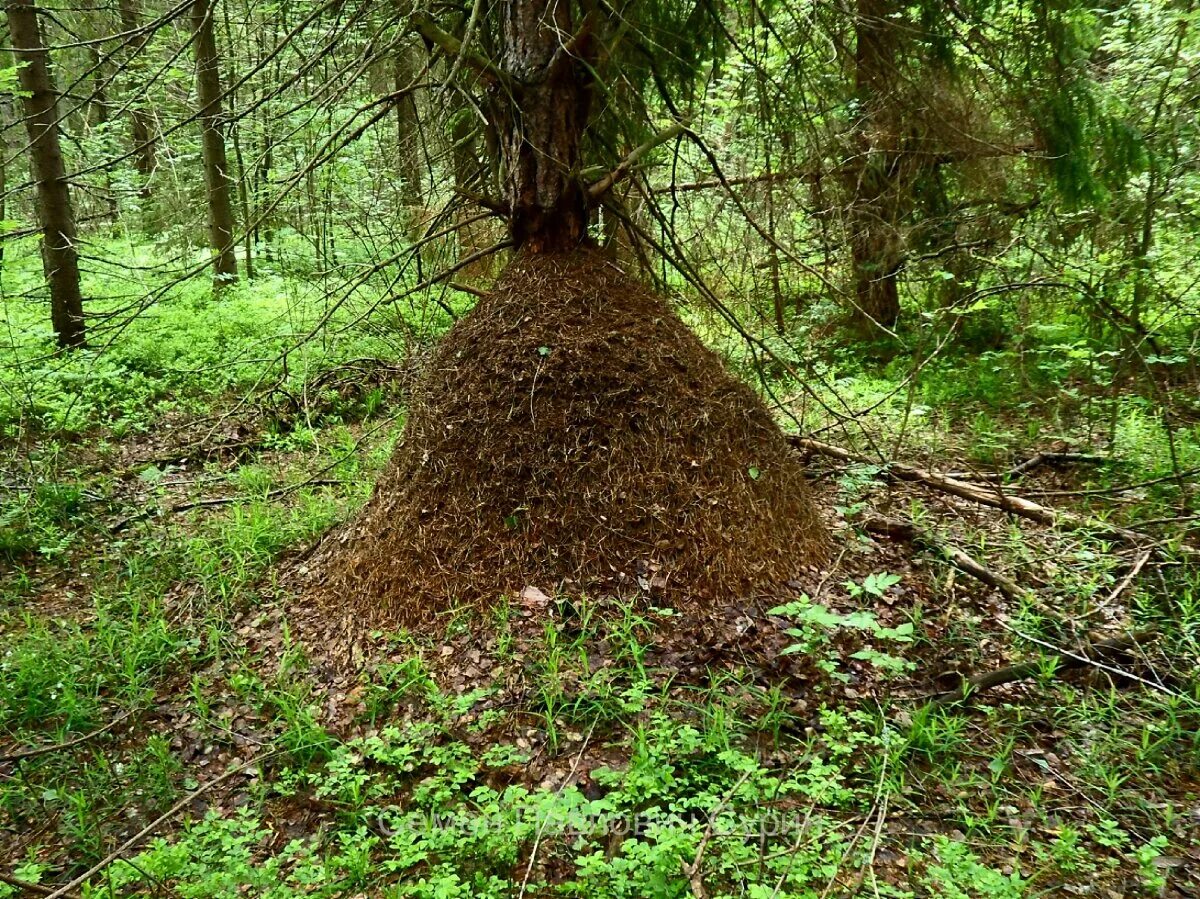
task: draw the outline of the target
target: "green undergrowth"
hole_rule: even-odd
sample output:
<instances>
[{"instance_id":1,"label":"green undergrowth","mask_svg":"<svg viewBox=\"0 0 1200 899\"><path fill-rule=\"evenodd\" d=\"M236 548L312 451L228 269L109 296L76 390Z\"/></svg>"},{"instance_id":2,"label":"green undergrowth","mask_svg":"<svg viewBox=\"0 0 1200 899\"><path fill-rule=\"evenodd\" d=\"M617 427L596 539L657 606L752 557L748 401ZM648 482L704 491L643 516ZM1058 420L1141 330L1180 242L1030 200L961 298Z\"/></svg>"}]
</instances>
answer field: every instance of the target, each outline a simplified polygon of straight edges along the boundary
<instances>
[{"instance_id":1,"label":"green undergrowth","mask_svg":"<svg viewBox=\"0 0 1200 899\"><path fill-rule=\"evenodd\" d=\"M340 280L268 275L230 285L216 294L204 277L175 282L183 266L166 264L158 248L145 245L107 248L150 270L134 285L105 267L86 273L85 282L89 316L95 319L87 350L66 354L55 352L43 298L37 290L41 261L23 245L9 249L0 278L0 435L15 437L30 431L67 435L105 424L115 436L145 431L165 413L200 414L221 394L261 392L276 400L291 396L315 403L320 397L305 395L305 385L325 371L357 361L398 364L444 331L451 320L441 305L431 303L415 312L390 306L379 286L393 283L383 275L354 289L342 288ZM375 309L369 325L364 324L367 309ZM392 286L399 292L411 273ZM130 305L139 290L146 295Z\"/></svg>"},{"instance_id":2,"label":"green undergrowth","mask_svg":"<svg viewBox=\"0 0 1200 899\"><path fill-rule=\"evenodd\" d=\"M383 667L362 682L361 737L338 739L320 723L325 694L310 672L303 649L286 641L276 673L265 676L228 627L236 612L270 603L269 565L290 546L302 545L338 514L326 496L314 494L281 511L251 499L193 526L161 533L157 552L133 539L99 572L93 613L86 621L46 623L26 615L4 644L3 728L22 742L89 731L122 708L147 712L168 694L212 727L203 739L228 744L228 723L218 707L239 701L262 718L259 774L204 815L185 818L85 887L83 896L107 898L156 893L189 897L474 896L544 895L625 897L693 895L692 864L708 896L817 897L855 884L863 896L1037 897L1067 884L1112 883L1126 895L1156 895L1191 836L1190 794L1176 791L1200 762L1200 696L1183 660L1196 658L1198 582L1182 577L1174 600L1146 595L1137 614L1164 625L1181 670L1161 672L1174 694L1058 680L1051 665L1023 701L984 705L980 713L928 709L884 692L848 703L842 691L863 661L881 670L881 683L902 686L929 644L951 651L980 642L979 623L965 618L958 633L939 635L917 610L898 626L884 628L870 611L841 614L801 596L773 611L791 622L792 652L805 654L820 674L803 689L817 713L794 713L785 690L765 688L737 666L691 686L647 665L647 649L671 617L666 610L634 611L600 622L582 602L570 630L548 623L538 644L518 650L504 641L510 609L497 610L501 660L522 666L527 686L522 704L478 711L501 684L448 693L423 659L440 655L437 642L407 640L408 660ZM117 841L122 816L152 817L197 783L165 734L134 731L128 739L24 762L0 787L0 808L14 823L54 822L12 870L20 880L57 882L64 862L50 847L69 846L67 870L97 860ZM847 597L878 601L901 579L884 571L840 586ZM182 584L193 588L186 619L147 600ZM1052 636L1053 617L1030 607L1019 626L1030 634ZM590 664L598 645L606 646L606 666ZM201 675L219 661L220 684Z\"/></svg>"},{"instance_id":3,"label":"green undergrowth","mask_svg":"<svg viewBox=\"0 0 1200 899\"><path fill-rule=\"evenodd\" d=\"M292 896L507 896L523 888L530 895L625 897L692 895L692 866L710 896L819 896L857 882L864 896L1041 896L1047 888L1117 878L1124 895L1155 895L1170 871L1171 853L1187 835L1186 808L1155 797L1151 779L1177 777L1200 759L1194 735L1195 704L1177 708L1174 720L1148 698L1047 686L1042 708L1000 707L987 712L985 737L970 717L940 711L907 719L900 707L870 703L858 708L821 707L814 720L791 718L735 677L670 696L651 672L639 672L633 649L620 658L621 701L615 714L602 715L597 684L580 686L572 714L558 706L562 745L548 752L520 738L479 739L505 730L494 715L464 725L462 716L481 696L444 694L416 657L371 686L419 711L399 725L382 720L363 737L338 742L300 715L273 744L278 755L236 801L188 822L109 870L84 895L110 897L162 890L185 897ZM542 698L562 683L584 643L548 636L529 673ZM1040 745L1047 726L1062 733L1056 751L1086 760L1086 767L1064 776ZM521 774L540 759L553 771L550 785L530 785ZM1059 811L1075 789L1088 799L1086 811ZM252 687L283 709L280 684ZM822 618L820 628L834 632L863 624ZM295 827L313 807L321 809L320 827ZM281 676L290 695L297 696L296 670ZM1098 741L1093 729L1102 722L1111 729ZM31 862L24 876L41 874Z\"/></svg>"},{"instance_id":4,"label":"green undergrowth","mask_svg":"<svg viewBox=\"0 0 1200 899\"><path fill-rule=\"evenodd\" d=\"M364 502L400 428L399 394L370 378L322 401L323 375L358 359L393 361L445 328L450 317L413 306L406 320L359 327L349 304L328 337L281 356L327 309L315 284L278 272L212 296L207 284L176 287L106 349L50 358L39 306L20 296L37 272L6 269L4 315L21 340L0 352L0 417L7 468L0 510L0 754L88 739L0 765L0 832L16 853L0 860L0 873L32 883L61 884L102 859L131 833L225 769L204 759L261 755L252 772L190 806L82 888L84 897L390 896L781 897L867 896L1036 897L1099 887L1114 895L1151 896L1188 881L1200 754L1200 578L1167 524L1156 569L1110 600L1132 561L1099 532L1048 535L1017 521L974 527L931 500L893 500L880 465L843 466L830 474L828 515L853 521L875 507L943 536L1034 590L999 614L980 588L964 589L935 548L911 548L927 579L881 562L870 571L832 576L824 596L794 596L772 611L812 677L799 684L733 657L689 678L651 663L655 635L675 626L669 610L626 607L600 621L583 597L562 598L570 618L549 619L532 647L516 636L517 601L470 625L498 634L494 672L462 688L446 678L440 643L389 634L401 657L351 687L358 709L345 737L326 720L334 698L284 621L266 648L248 647L243 628L280 607L284 566ZM1002 468L1056 441L1106 458L1066 472L1065 487L1095 491L1156 479L1119 495L1046 496L1044 502L1132 524L1195 514L1195 491L1167 476L1200 465L1200 435L1188 414L1167 415L1146 392L1111 390L1118 366L1063 320L1044 333L984 350L953 342L909 379L921 356L814 345L791 359L804 387L778 366L763 369L769 387L807 429L833 424L827 409L872 411L829 439L885 435L885 452ZM1142 682L1095 671L1064 676L1042 645L1064 646L1099 625L1159 629ZM140 443L170 422L198 419L197 438L244 409L269 410L238 454L148 461ZM973 709L929 708L924 699L939 677L1037 659L1043 670L1018 689L981 697ZM759 376L742 347L711 327L705 333L752 382Z\"/></svg>"}]
</instances>

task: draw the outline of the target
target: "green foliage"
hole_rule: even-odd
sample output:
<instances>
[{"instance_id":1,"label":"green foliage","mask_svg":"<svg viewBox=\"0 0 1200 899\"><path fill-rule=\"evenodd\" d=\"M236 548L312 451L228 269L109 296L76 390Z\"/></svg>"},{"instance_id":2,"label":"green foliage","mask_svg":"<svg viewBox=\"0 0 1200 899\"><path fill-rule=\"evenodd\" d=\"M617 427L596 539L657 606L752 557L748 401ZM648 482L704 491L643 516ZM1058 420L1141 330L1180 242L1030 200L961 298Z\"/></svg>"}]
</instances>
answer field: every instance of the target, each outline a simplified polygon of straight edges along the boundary
<instances>
[{"instance_id":1,"label":"green foliage","mask_svg":"<svg viewBox=\"0 0 1200 899\"><path fill-rule=\"evenodd\" d=\"M941 554L915 552L900 592L892 555L852 528L838 532L855 575L771 611L787 619L785 660L717 655L707 675L665 670L659 636L677 626L668 610L627 607L601 621L585 599L556 597L542 631L527 641L516 601L454 626L496 628L496 679L457 690L431 662L443 647L382 632L391 660L335 700L285 626L258 659L239 633L277 611L276 565L358 507L387 458L407 371L491 278L472 267L410 294L504 230L495 223L409 245L471 215L456 192L453 149L494 154L501 140L464 95L487 102L472 66L420 67L392 5L318 11L303 25L276 4L219 9L227 73L255 73L226 95L232 171L253 219L254 274L214 295L206 268L204 193L186 29L152 28L145 49L107 40L109 11L49 7L43 19L61 86L87 98L92 48L120 45L103 123L90 99L62 122L82 247L90 347L65 354L53 347L37 237L22 164L9 164L0 281L4 344L0 349L0 724L6 753L64 743L129 714L115 730L11 764L0 781L1 830L31 841L7 873L32 883L62 883L212 773L194 761L260 744L274 754L245 788L200 818L184 816L83 889L90 899L157 893L196 897L569 895L591 897L693 896L692 863L709 896L816 897L851 888L876 896L1012 897L1075 889L1163 892L1186 845L1200 747L1194 662L1200 645L1200 579L1179 546L1195 523L1200 443L1195 387L1197 128L1191 84L1200 12L1182 3L910 2L872 24L840 5L667 3L624 5L593 33L602 53L581 179L598 179L665 121L683 118L693 134L649 151L608 198L637 205L633 222L681 264L675 269L643 241L612 238L619 265L645 267L696 329L798 432L856 444L880 463L839 467L831 519L899 508L1039 589L1015 604L950 584ZM1047 503L1153 530L1160 553L1117 602L1109 602L1131 559L1098 539L951 516L940 502L891 489L887 459L1000 471L1059 440L1107 460L997 487L1051 491ZM935 681L1043 651L998 629L998 621L1062 646L1098 623L1158 624L1171 697L1096 677L1067 678L1048 657L1035 684L991 694L968 712L925 705ZM888 334L847 335L855 268L884 274L883 260L851 258L862 221L896 254L901 317ZM126 158L131 109L152 110L162 155L149 184ZM867 24L877 25L886 97L858 78ZM408 61L419 83L410 123L387 95ZM471 191L504 202L495 158L479 159ZM498 6L487 5L472 46L495 55ZM344 700L359 735L339 740L325 714ZM471 5L433 11L464 38ZM237 459L207 452L234 427ZM0 68L0 92L16 97L15 68Z\"/></svg>"},{"instance_id":2,"label":"green foliage","mask_svg":"<svg viewBox=\"0 0 1200 899\"><path fill-rule=\"evenodd\" d=\"M69 620L54 623L26 614L21 633L5 641L0 658L0 727L11 729L35 724L52 726L66 730L79 730L98 723L97 715L102 696L118 697L128 702L142 702L149 686L182 647L180 636L170 630L159 605L131 599L114 602L98 601L94 609L94 619L87 628Z\"/></svg>"},{"instance_id":3,"label":"green foliage","mask_svg":"<svg viewBox=\"0 0 1200 899\"><path fill-rule=\"evenodd\" d=\"M575 860L575 876L559 888L572 895L603 897L670 895L688 888L679 867L696 853L708 813L724 800L713 828L711 871L715 877L742 876L759 851L744 838L760 833L784 846L797 834L762 829L786 821L788 796L848 796L836 768L813 766L802 772L782 775L764 767L751 755L718 747L702 732L657 715L640 730L627 770L592 772L606 789L602 798L589 799L576 787L531 790L522 786L492 787L486 774L512 763L512 747L493 747L478 758L463 744L443 740L429 725L406 731L393 727L337 748L321 770L297 769L281 778L288 793L307 791L344 809L338 828L320 848L309 840L292 840L264 861L253 852L271 834L248 808L223 819L214 815L190 826L174 841L160 840L122 869L116 886L128 889L148 878L168 881L189 897L231 897L249 891L268 896L325 895L367 883L370 875L388 896L505 896L521 874L524 855L536 841L547 855L565 854ZM781 878L788 890L825 881L849 847L834 821L809 816L804 844L793 858L773 857L750 882L767 891ZM621 850L614 856L604 848L613 833L620 834ZM780 808L777 822L764 812L764 803ZM400 806L391 800L399 789L408 797Z\"/></svg>"},{"instance_id":4,"label":"green foliage","mask_svg":"<svg viewBox=\"0 0 1200 899\"><path fill-rule=\"evenodd\" d=\"M119 340L65 356L53 355L41 306L15 299L3 300L9 332L21 334L21 340L5 348L6 363L0 370L0 432L13 437L29 427L64 433L80 432L97 424L107 424L116 435L147 430L154 420L166 414L198 411L215 396L274 383L282 394L304 394L306 382L347 360L396 357L399 337L351 331L343 337L295 346L298 336L324 320L323 296L295 281L269 277L230 287L215 301L206 285L195 281L174 285L152 305L123 322ZM357 404L336 394L325 399L331 408L320 415L376 415L384 399L378 388L369 388ZM122 308L123 284L97 277L89 289L93 314ZM15 267L19 278L31 277L32 255L6 258L5 269ZM158 261L152 248L140 247L137 260L150 266ZM338 325L354 319L356 312L349 310Z\"/></svg>"},{"instance_id":5,"label":"green foliage","mask_svg":"<svg viewBox=\"0 0 1200 899\"><path fill-rule=\"evenodd\" d=\"M77 536L78 515L85 499L83 492L76 484L41 483L35 486L23 496L18 494L11 503L0 505L0 559L14 563L34 555L49 559L61 556Z\"/></svg>"},{"instance_id":6,"label":"green foliage","mask_svg":"<svg viewBox=\"0 0 1200 899\"><path fill-rule=\"evenodd\" d=\"M787 629L786 634L798 640L784 649L781 654L804 653L814 657L819 667L836 677L845 678L845 674L839 672L839 657L828 652L833 636L839 631L862 631L881 643L907 643L913 640L914 626L911 622L904 622L893 628L880 626L874 613L864 610L846 614L837 613L803 596L797 600L771 609L770 614L783 616L796 620L800 626ZM896 674L913 670L913 663L887 653L874 646L865 646L850 654L850 658L866 661L878 668ZM852 598L882 597L886 591L901 580L898 576L881 573L870 575L860 584L847 582L847 592Z\"/></svg>"},{"instance_id":7,"label":"green foliage","mask_svg":"<svg viewBox=\"0 0 1200 899\"><path fill-rule=\"evenodd\" d=\"M934 841L935 863L930 864L925 882L935 895L949 899L1021 899L1027 895L1027 890L1021 877L1015 873L1006 876L982 863L963 843L953 841L944 837L937 837Z\"/></svg>"}]
</instances>

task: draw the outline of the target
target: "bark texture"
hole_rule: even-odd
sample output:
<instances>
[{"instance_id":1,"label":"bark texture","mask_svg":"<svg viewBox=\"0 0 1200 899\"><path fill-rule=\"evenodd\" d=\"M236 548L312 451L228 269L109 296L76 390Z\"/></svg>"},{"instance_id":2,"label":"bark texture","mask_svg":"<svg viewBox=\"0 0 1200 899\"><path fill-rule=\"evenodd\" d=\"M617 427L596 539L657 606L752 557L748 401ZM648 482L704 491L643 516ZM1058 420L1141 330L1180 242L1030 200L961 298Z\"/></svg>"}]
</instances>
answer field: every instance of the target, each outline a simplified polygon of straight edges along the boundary
<instances>
[{"instance_id":1,"label":"bark texture","mask_svg":"<svg viewBox=\"0 0 1200 899\"><path fill-rule=\"evenodd\" d=\"M858 0L855 23L855 90L859 106L852 161L847 170L852 198L849 217L857 320L868 331L879 325L890 328L896 324L900 313L897 275L903 260L898 224L897 167L900 163L893 110L890 98L897 77L894 27L888 18L898 6L890 0Z\"/></svg>"},{"instance_id":2,"label":"bark texture","mask_svg":"<svg viewBox=\"0 0 1200 899\"><path fill-rule=\"evenodd\" d=\"M134 155L135 168L143 179L140 194L144 200L151 196L150 179L156 167L156 151L153 134L152 119L141 103L135 102L130 104L131 137ZM122 30L129 32L136 30L141 25L141 12L139 0L119 0L119 12ZM149 38L149 33L136 36L132 41L131 48L135 55L141 52Z\"/></svg>"},{"instance_id":3,"label":"bark texture","mask_svg":"<svg viewBox=\"0 0 1200 899\"><path fill-rule=\"evenodd\" d=\"M420 153L416 150L420 143L420 126L419 113L415 93L411 92L398 98L395 105L397 132L397 148L402 196L405 203L416 210L423 203L424 181ZM393 63L393 76L394 90L398 92L408 89L418 69L416 65L415 47L405 44L395 51Z\"/></svg>"},{"instance_id":4,"label":"bark texture","mask_svg":"<svg viewBox=\"0 0 1200 899\"><path fill-rule=\"evenodd\" d=\"M510 80L508 97L500 90L501 149L505 166L507 198L510 204L512 237L516 245L533 252L550 252L575 247L586 237L587 219L586 193L579 179L581 143L589 112L591 85L585 65L587 37L577 41L571 18L570 4L551 0L508 0L503 10L501 67Z\"/></svg>"},{"instance_id":5,"label":"bark texture","mask_svg":"<svg viewBox=\"0 0 1200 899\"><path fill-rule=\"evenodd\" d=\"M49 66L48 53L44 46L37 10L32 0L8 0L7 17L16 61L22 64L19 74L32 168L37 190L37 211L43 234L42 253L44 270L50 293L52 323L58 343L61 347L79 347L85 344L85 329L76 242L76 226L60 142L57 111L58 97Z\"/></svg>"},{"instance_id":6,"label":"bark texture","mask_svg":"<svg viewBox=\"0 0 1200 899\"><path fill-rule=\"evenodd\" d=\"M213 254L215 282L219 285L237 279L237 265L234 247L234 222L231 197L232 187L226 151L222 105L222 91L213 19L215 0L195 0L193 8L197 93L200 110L199 118L202 132L203 163L207 190L210 246Z\"/></svg>"}]
</instances>

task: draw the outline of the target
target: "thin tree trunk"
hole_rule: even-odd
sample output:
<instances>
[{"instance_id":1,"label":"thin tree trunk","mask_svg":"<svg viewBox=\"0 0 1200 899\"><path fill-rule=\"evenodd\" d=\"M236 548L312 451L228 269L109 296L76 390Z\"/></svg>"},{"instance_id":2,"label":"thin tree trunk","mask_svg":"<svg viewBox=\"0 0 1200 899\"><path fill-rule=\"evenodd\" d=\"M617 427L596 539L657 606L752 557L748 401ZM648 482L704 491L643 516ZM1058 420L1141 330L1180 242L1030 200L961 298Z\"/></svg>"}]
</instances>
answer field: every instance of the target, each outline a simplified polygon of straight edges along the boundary
<instances>
[{"instance_id":1,"label":"thin tree trunk","mask_svg":"<svg viewBox=\"0 0 1200 899\"><path fill-rule=\"evenodd\" d=\"M270 131L270 123L264 104L263 125L263 134L264 146L256 177L257 186L255 203L258 210L263 210L269 200L269 188L273 162L273 136ZM271 214L264 218L260 211L256 216L255 239L262 242L264 246L264 254L268 262L272 262L272 247L274 236Z\"/></svg>"},{"instance_id":2,"label":"thin tree trunk","mask_svg":"<svg viewBox=\"0 0 1200 899\"><path fill-rule=\"evenodd\" d=\"M222 105L222 92L213 19L215 0L194 0L193 13L195 37L196 78L202 136L203 160L208 203L210 244L214 262L214 280L217 286L236 280L237 267L234 243L234 221L231 198L232 188L226 151Z\"/></svg>"},{"instance_id":3,"label":"thin tree trunk","mask_svg":"<svg viewBox=\"0 0 1200 899\"><path fill-rule=\"evenodd\" d=\"M8 171L9 151L8 132L12 118L11 105L12 101L10 96L6 95L0 99L0 222L8 220ZM4 262L5 242L0 240L0 266ZM8 67L7 53L0 53L0 63Z\"/></svg>"},{"instance_id":4,"label":"thin tree trunk","mask_svg":"<svg viewBox=\"0 0 1200 899\"><path fill-rule=\"evenodd\" d=\"M271 114L271 101L269 97L261 103L260 131L263 142L263 147L256 170L254 204L256 208L255 227L255 242L263 244L264 257L269 263L273 262L272 247L274 241L273 216L264 212L269 202L270 183L273 166L274 141ZM271 33L260 46L260 57L265 56L267 48L276 46L280 27L286 32L288 26L285 6L282 21L275 17L271 17ZM273 65L273 85L282 81L282 59L277 55Z\"/></svg>"},{"instance_id":5,"label":"thin tree trunk","mask_svg":"<svg viewBox=\"0 0 1200 899\"><path fill-rule=\"evenodd\" d=\"M151 197L151 179L156 167L156 152L151 117L140 102L135 102L130 105L131 138L133 146L135 167L142 179L139 195L145 201ZM141 13L139 0L119 0L118 6L122 29L128 32L136 30L140 25ZM136 54L141 52L149 38L149 33L144 33L135 38L132 43L132 52Z\"/></svg>"},{"instance_id":6,"label":"thin tree trunk","mask_svg":"<svg viewBox=\"0 0 1200 899\"><path fill-rule=\"evenodd\" d=\"M781 271L776 230L777 218L776 214L772 160L772 146L773 142L771 114L770 89L764 66L770 52L770 27L757 2L751 2L751 19L755 53L756 90L759 110L760 126L765 134L764 149L767 232L772 239L767 249L775 326L780 335L786 332L785 307L781 281ZM757 30L760 19L763 26L761 52L758 43Z\"/></svg>"},{"instance_id":7,"label":"thin tree trunk","mask_svg":"<svg viewBox=\"0 0 1200 899\"><path fill-rule=\"evenodd\" d=\"M888 17L896 5L888 0L858 0L855 22L855 90L860 106L853 161L848 168L852 198L849 218L857 321L868 331L876 325L892 328L900 315L897 275L903 259L897 233L897 203L895 177L898 148L891 146L895 137L889 98L896 72L895 37Z\"/></svg>"},{"instance_id":8,"label":"thin tree trunk","mask_svg":"<svg viewBox=\"0 0 1200 899\"><path fill-rule=\"evenodd\" d=\"M24 95L25 122L28 135L32 168L37 188L37 210L43 233L42 252L44 270L50 293L52 323L59 346L78 347L85 344L85 329L76 240L76 228L57 123L57 94L49 68L48 52L44 48L37 11L32 0L8 0L7 17L16 60L21 65L19 79Z\"/></svg>"},{"instance_id":9,"label":"thin tree trunk","mask_svg":"<svg viewBox=\"0 0 1200 899\"><path fill-rule=\"evenodd\" d=\"M95 125L100 134L103 143L107 148L108 128L110 119L109 102L106 87L106 76L104 59L99 49L92 48L92 65L96 82L92 105ZM105 194L104 201L108 218L113 222L117 220L119 211L112 180L112 168L106 166L104 170L104 186Z\"/></svg>"},{"instance_id":10,"label":"thin tree trunk","mask_svg":"<svg viewBox=\"0 0 1200 899\"><path fill-rule=\"evenodd\" d=\"M245 275L247 279L254 279L253 242L253 235L248 226L252 220L247 173L242 149L240 121L234 121L230 127L230 137L233 145L234 155L237 165L237 187L243 221L247 223L247 229L244 237ZM235 47L233 34L227 4L223 7L224 17L225 38L228 46ZM230 106L237 109L236 92L231 88L228 98ZM230 76L236 85L236 72Z\"/></svg>"},{"instance_id":11,"label":"thin tree trunk","mask_svg":"<svg viewBox=\"0 0 1200 899\"><path fill-rule=\"evenodd\" d=\"M1160 171L1159 162L1152 151L1142 214L1140 234L1134 247L1133 259L1135 270L1135 278L1130 318L1136 330L1142 331L1141 317L1146 304L1151 286L1152 267L1150 263L1150 254L1154 241L1155 212L1157 207ZM1172 80L1169 75L1162 83L1154 108L1149 130L1150 134L1156 134ZM1177 24L1171 68L1178 64L1190 21L1188 17L1180 17ZM1192 11L1194 3L1189 0L1186 10L1189 15Z\"/></svg>"},{"instance_id":12,"label":"thin tree trunk","mask_svg":"<svg viewBox=\"0 0 1200 899\"><path fill-rule=\"evenodd\" d=\"M400 177L402 201L412 210L419 209L423 201L423 182L421 162L418 152L419 144L419 115L415 93L411 93L396 100L396 109L398 168ZM394 90L399 91L407 88L412 81L416 71L414 63L414 48L406 44L396 50L394 58Z\"/></svg>"}]
</instances>

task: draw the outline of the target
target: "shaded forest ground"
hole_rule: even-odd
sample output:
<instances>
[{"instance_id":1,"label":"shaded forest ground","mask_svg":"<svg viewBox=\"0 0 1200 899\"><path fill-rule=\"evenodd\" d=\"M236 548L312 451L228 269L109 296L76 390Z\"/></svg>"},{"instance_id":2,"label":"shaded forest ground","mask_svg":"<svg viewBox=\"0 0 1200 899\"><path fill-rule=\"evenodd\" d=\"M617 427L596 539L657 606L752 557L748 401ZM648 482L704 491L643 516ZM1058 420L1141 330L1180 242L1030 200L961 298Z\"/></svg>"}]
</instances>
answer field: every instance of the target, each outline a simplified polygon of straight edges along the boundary
<instances>
[{"instance_id":1,"label":"shaded forest ground","mask_svg":"<svg viewBox=\"0 0 1200 899\"><path fill-rule=\"evenodd\" d=\"M109 352L63 364L26 345L2 370L5 479L0 525L0 838L4 878L61 886L95 869L87 895L288 896L308 895L887 896L1198 895L1200 822L1197 676L1200 580L1184 546L1196 512L1200 441L1194 420L1175 421L1173 454L1150 400L1080 351L1067 322L1042 339L982 349L966 342L921 367L904 354L819 340L804 357L811 395L775 363L757 366L697 308L688 316L751 382L759 373L811 432L837 424L829 410L860 411L856 426L821 436L984 482L1045 450L1089 455L1001 478L1004 491L1153 534L1155 546L1125 546L1098 528L1052 529L888 477L882 466L811 459L815 493L836 541L833 564L803 573L790 604L731 601L708 621L684 620L647 598L553 597L550 585L531 585L482 621L470 610L447 610L444 639L371 632L348 660L289 599L323 533L360 507L392 450L414 361L450 318L443 311L368 330L348 308L326 337L275 360L325 313L294 282L278 277L231 289L219 305L181 290L124 330ZM1058 673L1049 649L1155 627L1158 635L1130 652ZM929 705L967 676L1042 658L1034 675L980 694L969 708ZM979 583L947 560L947 547L965 551L1020 587L1016 594ZM24 333L24 304L6 300L10 333Z\"/></svg>"}]
</instances>

